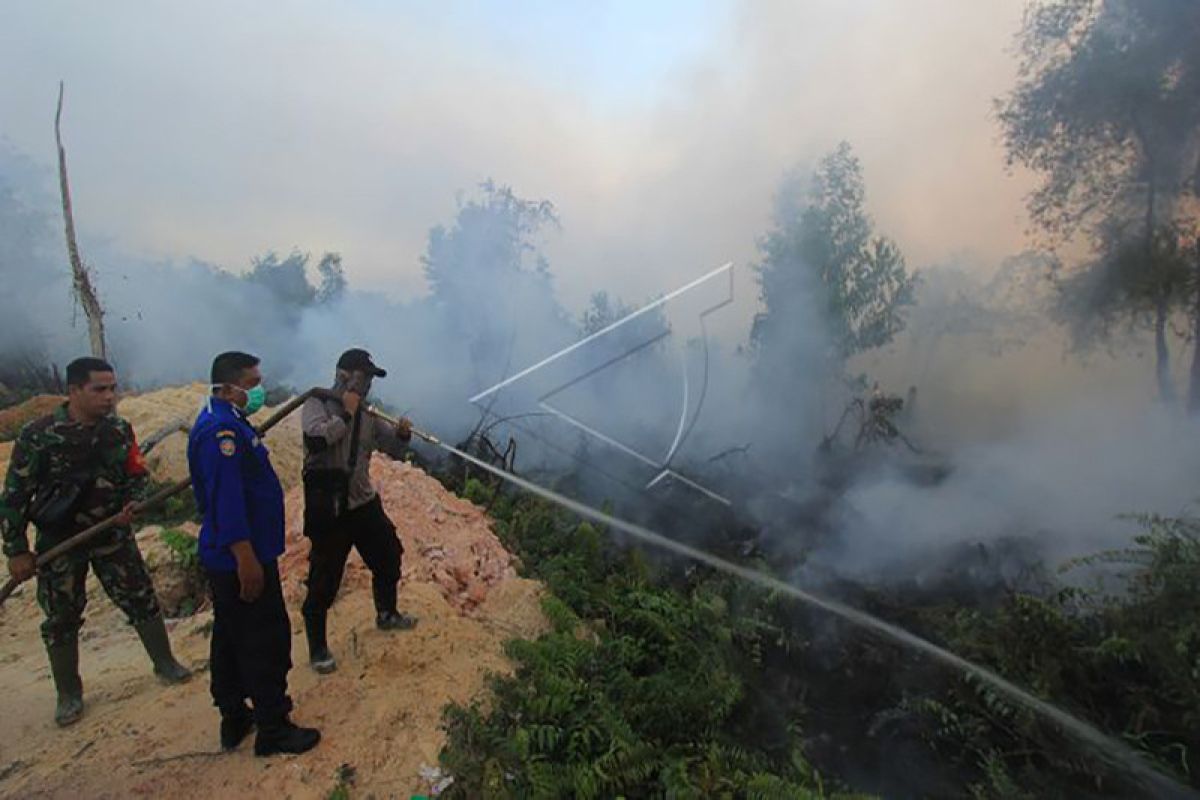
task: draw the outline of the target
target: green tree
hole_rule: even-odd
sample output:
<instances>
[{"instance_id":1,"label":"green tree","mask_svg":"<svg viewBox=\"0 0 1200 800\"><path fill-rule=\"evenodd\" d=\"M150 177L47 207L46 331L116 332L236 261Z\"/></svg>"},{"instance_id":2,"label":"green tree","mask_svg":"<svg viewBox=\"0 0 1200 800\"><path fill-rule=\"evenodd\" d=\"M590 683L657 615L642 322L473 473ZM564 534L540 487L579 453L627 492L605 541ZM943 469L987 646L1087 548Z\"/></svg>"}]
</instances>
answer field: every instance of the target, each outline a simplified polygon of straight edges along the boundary
<instances>
[{"instance_id":1,"label":"green tree","mask_svg":"<svg viewBox=\"0 0 1200 800\"><path fill-rule=\"evenodd\" d=\"M306 274L309 255L293 250L287 257L281 258L274 251L252 258L251 269L246 275L246 280L266 289L283 308L296 313L312 304L316 296L316 290L309 282Z\"/></svg>"},{"instance_id":2,"label":"green tree","mask_svg":"<svg viewBox=\"0 0 1200 800\"><path fill-rule=\"evenodd\" d=\"M479 195L460 206L452 227L438 226L430 230L426 252L422 260L430 291L430 300L447 327L447 333L465 341L478 384L486 373L495 376L510 361L515 346L521 352L520 342L553 340L573 327L555 298L548 263L537 246L538 235L546 228L559 224L551 202L520 199L508 186L499 186L489 180L481 185Z\"/></svg>"},{"instance_id":3,"label":"green tree","mask_svg":"<svg viewBox=\"0 0 1200 800\"><path fill-rule=\"evenodd\" d=\"M1193 254L1186 244L1187 235L1179 225L1163 225L1154 230L1149 240L1101 232L1099 248L1102 254L1081 269L1067 273L1057 280L1058 296L1052 306L1053 316L1067 326L1075 347L1086 349L1097 343L1111 343L1115 333L1133 335L1148 328L1155 330L1158 377L1161 398L1169 400L1173 397L1174 389L1167 370L1167 341L1171 311L1178 308L1189 295L1194 295L1195 268L1191 262Z\"/></svg>"},{"instance_id":4,"label":"green tree","mask_svg":"<svg viewBox=\"0 0 1200 800\"><path fill-rule=\"evenodd\" d=\"M317 289L315 299L318 304L329 304L335 302L344 296L347 285L340 253L326 252L316 267L322 281Z\"/></svg>"},{"instance_id":5,"label":"green tree","mask_svg":"<svg viewBox=\"0 0 1200 800\"><path fill-rule=\"evenodd\" d=\"M1190 0L1039 0L1030 4L1018 41L1021 61L1018 86L997 105L1010 163L1029 167L1042 176L1042 184L1028 199L1034 223L1057 244L1081 234L1091 243L1094 255L1083 267L1100 273L1083 281L1089 287L1105 287L1093 307L1075 297L1068 301L1078 313L1095 315L1093 330L1104 330L1104 323L1121 316L1113 312L1123 307L1133 321L1148 319L1156 341L1156 373L1160 395L1167 401L1175 395L1170 378L1168 333L1171 315L1185 297L1169 264L1158 263L1161 241L1186 212L1180 201L1195 196L1200 168L1200 64L1200 5ZM1130 259L1140 244L1140 269L1130 269ZM1134 279L1136 287L1112 285L1115 277ZM1200 390L1200 359L1196 360L1193 388ZM1127 298L1128 305L1113 307L1113 298Z\"/></svg>"},{"instance_id":6,"label":"green tree","mask_svg":"<svg viewBox=\"0 0 1200 800\"><path fill-rule=\"evenodd\" d=\"M861 166L848 143L844 142L821 160L807 187L794 174L786 179L776 199L774 226L760 244L763 259L757 267L763 309L755 319L751 337L762 358L782 369L795 369L813 345L803 332L812 328L807 318L816 313L828 334L826 358L839 371L849 357L889 343L904 327L906 308L913 304L917 276L909 273L900 250L891 239L873 234L873 224L865 209L865 185Z\"/></svg>"},{"instance_id":7,"label":"green tree","mask_svg":"<svg viewBox=\"0 0 1200 800\"><path fill-rule=\"evenodd\" d=\"M628 306L619 298L612 298L606 291L601 291L591 294L588 306L580 316L580 326L584 335L592 335L633 313L636 309Z\"/></svg>"},{"instance_id":8,"label":"green tree","mask_svg":"<svg viewBox=\"0 0 1200 800\"><path fill-rule=\"evenodd\" d=\"M536 247L535 236L547 225L556 226L558 222L553 206L549 201L530 201L517 197L510 187L497 185L489 179L480 185L480 195L460 206L453 227L437 226L430 231L426 254L421 258L434 302L444 305L478 305L483 299L480 292L526 273L536 274L549 283L548 266Z\"/></svg>"},{"instance_id":9,"label":"green tree","mask_svg":"<svg viewBox=\"0 0 1200 800\"><path fill-rule=\"evenodd\" d=\"M325 252L316 267L320 282L316 286L309 281L308 267L311 260L310 254L294 250L282 259L274 250L253 258L251 269L245 276L246 280L265 288L287 313L295 316L303 309L319 304L332 303L343 296L347 286L341 255L335 252Z\"/></svg>"}]
</instances>

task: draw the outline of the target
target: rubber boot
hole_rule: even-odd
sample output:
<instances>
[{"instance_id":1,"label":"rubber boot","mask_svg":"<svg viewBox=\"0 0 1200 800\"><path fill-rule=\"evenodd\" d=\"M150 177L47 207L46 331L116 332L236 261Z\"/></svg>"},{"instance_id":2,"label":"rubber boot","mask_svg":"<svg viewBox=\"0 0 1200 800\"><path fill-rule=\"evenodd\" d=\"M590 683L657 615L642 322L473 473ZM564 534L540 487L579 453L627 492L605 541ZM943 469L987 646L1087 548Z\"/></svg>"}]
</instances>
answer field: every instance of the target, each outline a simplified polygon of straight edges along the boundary
<instances>
[{"instance_id":1,"label":"rubber boot","mask_svg":"<svg viewBox=\"0 0 1200 800\"><path fill-rule=\"evenodd\" d=\"M377 627L382 630L408 630L416 626L418 619L410 615L396 611L377 612L376 621Z\"/></svg>"},{"instance_id":2,"label":"rubber boot","mask_svg":"<svg viewBox=\"0 0 1200 800\"><path fill-rule=\"evenodd\" d=\"M321 739L318 729L298 727L285 716L282 720L270 724L264 723L260 726L255 743L255 756L268 756L280 753L297 754L305 752L315 747Z\"/></svg>"},{"instance_id":3,"label":"rubber boot","mask_svg":"<svg viewBox=\"0 0 1200 800\"><path fill-rule=\"evenodd\" d=\"M78 639L70 640L46 646L57 695L55 722L62 728L78 721L83 713L82 683L78 671Z\"/></svg>"},{"instance_id":4,"label":"rubber boot","mask_svg":"<svg viewBox=\"0 0 1200 800\"><path fill-rule=\"evenodd\" d=\"M413 628L417 622L416 617L396 611L397 589L394 581L382 581L375 580L373 584L373 596L376 609L376 626L382 630L407 630Z\"/></svg>"},{"instance_id":5,"label":"rubber boot","mask_svg":"<svg viewBox=\"0 0 1200 800\"><path fill-rule=\"evenodd\" d=\"M254 728L253 716L249 708L243 704L240 708L226 712L221 711L220 736L220 744L223 751L234 751Z\"/></svg>"},{"instance_id":6,"label":"rubber boot","mask_svg":"<svg viewBox=\"0 0 1200 800\"><path fill-rule=\"evenodd\" d=\"M163 617L157 616L134 625L135 629L146 651L153 662L155 675L165 684L177 684L185 682L191 677L191 672L173 657Z\"/></svg>"},{"instance_id":7,"label":"rubber boot","mask_svg":"<svg viewBox=\"0 0 1200 800\"><path fill-rule=\"evenodd\" d=\"M327 646L326 629L327 616L323 614L304 614L306 636L308 644L310 665L313 670L321 674L328 674L334 672L337 668L336 661Z\"/></svg>"}]
</instances>

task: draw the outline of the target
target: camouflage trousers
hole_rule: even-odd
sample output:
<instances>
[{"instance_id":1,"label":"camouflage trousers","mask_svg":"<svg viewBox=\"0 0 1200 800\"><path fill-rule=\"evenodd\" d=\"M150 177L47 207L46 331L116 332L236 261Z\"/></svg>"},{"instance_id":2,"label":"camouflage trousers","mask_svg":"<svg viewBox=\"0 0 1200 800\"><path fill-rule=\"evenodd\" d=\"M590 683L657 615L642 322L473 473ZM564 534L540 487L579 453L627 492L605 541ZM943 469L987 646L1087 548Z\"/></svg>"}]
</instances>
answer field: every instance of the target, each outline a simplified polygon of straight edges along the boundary
<instances>
[{"instance_id":1,"label":"camouflage trousers","mask_svg":"<svg viewBox=\"0 0 1200 800\"><path fill-rule=\"evenodd\" d=\"M160 615L160 610L149 573L132 534L128 529L118 531L104 542L58 558L39 569L37 577L37 599L45 615L41 628L42 639L49 646L75 640L82 625L87 599L85 586L89 566L93 569L106 593L132 624L136 625Z\"/></svg>"}]
</instances>

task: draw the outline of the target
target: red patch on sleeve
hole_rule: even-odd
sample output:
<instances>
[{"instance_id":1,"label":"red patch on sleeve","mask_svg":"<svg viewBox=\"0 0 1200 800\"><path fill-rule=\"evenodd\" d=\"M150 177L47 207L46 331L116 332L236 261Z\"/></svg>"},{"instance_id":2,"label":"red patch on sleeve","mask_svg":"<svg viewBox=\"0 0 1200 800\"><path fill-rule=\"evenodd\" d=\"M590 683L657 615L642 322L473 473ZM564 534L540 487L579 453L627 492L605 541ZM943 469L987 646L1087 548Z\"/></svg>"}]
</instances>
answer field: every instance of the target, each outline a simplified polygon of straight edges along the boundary
<instances>
[{"instance_id":1,"label":"red patch on sleeve","mask_svg":"<svg viewBox=\"0 0 1200 800\"><path fill-rule=\"evenodd\" d=\"M138 477L147 474L147 468L135 436L131 435L131 444L129 449L125 467L127 475Z\"/></svg>"}]
</instances>

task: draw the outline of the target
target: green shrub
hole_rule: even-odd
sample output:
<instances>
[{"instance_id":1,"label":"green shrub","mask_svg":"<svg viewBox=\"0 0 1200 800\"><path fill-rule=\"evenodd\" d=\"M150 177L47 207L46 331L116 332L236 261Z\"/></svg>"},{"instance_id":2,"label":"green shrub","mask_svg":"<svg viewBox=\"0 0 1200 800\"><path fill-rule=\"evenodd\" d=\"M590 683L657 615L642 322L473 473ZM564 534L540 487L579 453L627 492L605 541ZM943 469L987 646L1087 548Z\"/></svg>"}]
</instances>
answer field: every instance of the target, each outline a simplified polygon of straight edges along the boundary
<instances>
[{"instance_id":1,"label":"green shrub","mask_svg":"<svg viewBox=\"0 0 1200 800\"><path fill-rule=\"evenodd\" d=\"M750 625L729 611L744 588L715 579L682 588L655 577L640 555L615 551L595 526L574 519L542 501L509 497L493 506L499 536L521 559L527 573L545 582L550 592L542 604L553 630L534 641L513 640L505 647L516 668L512 677L491 677L491 697L465 707L452 704L444 712L449 741L442 754L442 764L456 779L447 795L473 798L667 796L724 797L827 797L825 786L802 756L797 739L779 754L755 747L740 714L745 699L747 642L773 630L769 624ZM466 496L481 490L468 481Z\"/></svg>"},{"instance_id":2,"label":"green shrub","mask_svg":"<svg viewBox=\"0 0 1200 800\"><path fill-rule=\"evenodd\" d=\"M933 626L954 652L982 664L1095 725L1187 784L1200 787L1200 558L1200 519L1135 516L1142 529L1130 549L1104 552L1067 563L1061 573L1090 569L1109 578L1089 590L1067 585L1038 596L1016 593L995 611L960 610L933 618ZM976 680L961 680L942 696L907 697L900 705L901 714L919 723L919 732L937 752L972 769L977 779L972 788L977 797L1021 797L1012 787L1039 787L1038 796L1075 796L1084 791L1120 792L1106 765L1023 708L1016 707Z\"/></svg>"},{"instance_id":3,"label":"green shrub","mask_svg":"<svg viewBox=\"0 0 1200 800\"><path fill-rule=\"evenodd\" d=\"M143 513L138 519L138 524L157 524L165 527L178 525L184 522L199 522L200 518L192 491L188 488L172 496L160 505ZM148 496L173 484L162 482L152 482L147 492Z\"/></svg>"},{"instance_id":4,"label":"green shrub","mask_svg":"<svg viewBox=\"0 0 1200 800\"><path fill-rule=\"evenodd\" d=\"M198 538L176 528L164 528L159 535L161 540L170 552L173 560L179 565L189 569L200 569L200 565L198 553Z\"/></svg>"}]
</instances>

